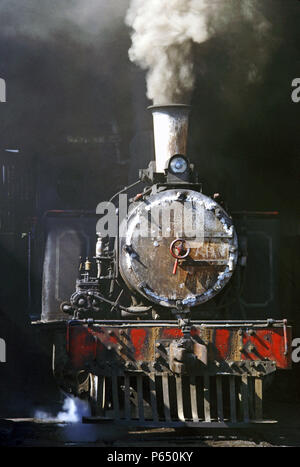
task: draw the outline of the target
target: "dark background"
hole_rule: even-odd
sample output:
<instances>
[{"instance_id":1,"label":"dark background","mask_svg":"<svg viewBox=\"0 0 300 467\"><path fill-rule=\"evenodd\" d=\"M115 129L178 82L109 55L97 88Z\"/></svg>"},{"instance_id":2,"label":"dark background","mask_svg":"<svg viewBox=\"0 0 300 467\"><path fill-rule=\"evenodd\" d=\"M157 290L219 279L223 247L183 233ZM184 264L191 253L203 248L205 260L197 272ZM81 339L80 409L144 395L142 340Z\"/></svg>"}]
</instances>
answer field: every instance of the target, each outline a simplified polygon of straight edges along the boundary
<instances>
[{"instance_id":1,"label":"dark background","mask_svg":"<svg viewBox=\"0 0 300 467\"><path fill-rule=\"evenodd\" d=\"M151 116L147 111L145 74L129 62L130 33L123 20L129 1L101 2L91 1L91 13L86 15L85 7L89 2L81 2L82 10L75 9L78 1L20 1L0 2L0 77L7 81L7 103L0 103L0 271L0 336L7 341L7 363L0 365L0 409L15 415L47 402L50 392L31 396L32 378L43 379L47 373L41 372L43 356L37 361L29 325L30 317L38 317L40 312L42 252L40 248L44 214L48 210L94 210L99 202L108 198L125 185L136 180L139 168L146 167L153 157ZM300 254L299 185L300 174L299 129L300 104L291 102L292 80L300 75L300 2L296 0L265 0L259 4L272 27L269 40L264 44L258 42L252 27L233 20L204 44L195 48L196 85L192 98L193 109L190 124L189 157L198 165L205 194L221 193L230 211L275 212L279 231L277 244L278 302L282 315L295 321L294 337L300 336L298 285L300 278ZM17 154L6 149L19 149ZM260 58L262 47L265 59ZM254 77L249 79L254 68Z\"/></svg>"}]
</instances>

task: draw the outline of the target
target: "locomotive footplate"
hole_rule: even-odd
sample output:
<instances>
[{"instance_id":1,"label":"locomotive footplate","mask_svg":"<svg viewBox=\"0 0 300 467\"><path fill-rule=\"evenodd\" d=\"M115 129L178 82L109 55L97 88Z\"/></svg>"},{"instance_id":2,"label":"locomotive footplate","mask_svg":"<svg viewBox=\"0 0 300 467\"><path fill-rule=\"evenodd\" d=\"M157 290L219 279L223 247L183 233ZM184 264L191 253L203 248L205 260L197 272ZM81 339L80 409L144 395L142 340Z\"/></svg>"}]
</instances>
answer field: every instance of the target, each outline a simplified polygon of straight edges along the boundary
<instances>
[{"instance_id":1,"label":"locomotive footplate","mask_svg":"<svg viewBox=\"0 0 300 467\"><path fill-rule=\"evenodd\" d=\"M291 330L286 321L265 320L248 322L242 321L190 321L188 330L174 321L92 321L79 320L66 323L66 365L69 371L77 372L84 371L89 375L89 397L93 416L84 418L84 422L99 422L114 421L132 426L159 427L201 426L224 427L245 426L252 423L265 423L262 406L264 381L278 369L289 369L291 365Z\"/></svg>"}]
</instances>

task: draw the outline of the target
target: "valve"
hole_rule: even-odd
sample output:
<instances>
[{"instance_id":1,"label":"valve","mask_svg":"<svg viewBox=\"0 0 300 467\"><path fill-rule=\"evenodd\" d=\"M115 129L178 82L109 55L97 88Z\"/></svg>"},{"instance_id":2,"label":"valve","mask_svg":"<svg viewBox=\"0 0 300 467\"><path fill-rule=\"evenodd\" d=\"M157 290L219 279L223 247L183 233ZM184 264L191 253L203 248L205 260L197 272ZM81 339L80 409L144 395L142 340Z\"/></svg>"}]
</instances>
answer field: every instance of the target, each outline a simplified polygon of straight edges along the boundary
<instances>
[{"instance_id":1,"label":"valve","mask_svg":"<svg viewBox=\"0 0 300 467\"><path fill-rule=\"evenodd\" d=\"M170 247L170 251L171 255L175 258L175 263L173 268L173 272L174 276L176 274L179 260L181 260L187 258L190 253L191 248L189 246L187 242L183 239L178 238L171 242Z\"/></svg>"}]
</instances>

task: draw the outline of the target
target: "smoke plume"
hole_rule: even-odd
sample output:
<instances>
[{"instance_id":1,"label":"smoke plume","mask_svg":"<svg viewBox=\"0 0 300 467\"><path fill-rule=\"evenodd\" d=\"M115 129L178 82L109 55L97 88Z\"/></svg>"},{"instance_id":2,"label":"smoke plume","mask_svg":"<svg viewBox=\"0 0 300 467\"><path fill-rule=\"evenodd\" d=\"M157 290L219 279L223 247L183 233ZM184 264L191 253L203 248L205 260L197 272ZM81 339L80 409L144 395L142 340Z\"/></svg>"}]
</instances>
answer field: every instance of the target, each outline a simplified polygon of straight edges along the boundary
<instances>
[{"instance_id":1,"label":"smoke plume","mask_svg":"<svg viewBox=\"0 0 300 467\"><path fill-rule=\"evenodd\" d=\"M262 13L259 0L132 0L126 18L126 24L132 28L132 45L129 51L129 59L147 71L147 96L154 101L154 104L179 103L188 102L195 83L194 56L196 44L202 44L214 36L225 32L230 28L234 31L237 25L248 23L257 38L264 38L269 32L270 25Z\"/></svg>"},{"instance_id":2,"label":"smoke plume","mask_svg":"<svg viewBox=\"0 0 300 467\"><path fill-rule=\"evenodd\" d=\"M24 36L34 39L42 40L46 41L59 32L67 33L74 39L78 41L91 44L93 41L98 40L98 47L101 46L100 39L104 40L113 30L120 29L124 20L124 16L128 7L128 0L119 0L115 1L107 0L25 0L1 0L0 5L0 16L2 20L1 29L1 36L12 38L16 36Z\"/></svg>"}]
</instances>

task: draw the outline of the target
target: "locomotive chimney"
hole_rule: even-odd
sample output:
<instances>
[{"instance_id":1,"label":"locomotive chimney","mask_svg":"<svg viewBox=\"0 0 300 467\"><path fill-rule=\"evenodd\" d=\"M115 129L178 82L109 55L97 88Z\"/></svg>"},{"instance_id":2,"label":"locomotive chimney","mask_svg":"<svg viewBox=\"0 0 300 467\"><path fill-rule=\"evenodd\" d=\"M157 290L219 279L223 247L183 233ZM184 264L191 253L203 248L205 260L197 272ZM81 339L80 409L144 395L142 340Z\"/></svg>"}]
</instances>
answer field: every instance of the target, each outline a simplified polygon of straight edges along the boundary
<instances>
[{"instance_id":1,"label":"locomotive chimney","mask_svg":"<svg viewBox=\"0 0 300 467\"><path fill-rule=\"evenodd\" d=\"M181 104L169 104L171 105L152 106L148 108L152 111L153 118L154 140L156 167L156 172L163 173L169 159L176 154L187 155L187 146L188 124L190 106Z\"/></svg>"}]
</instances>

